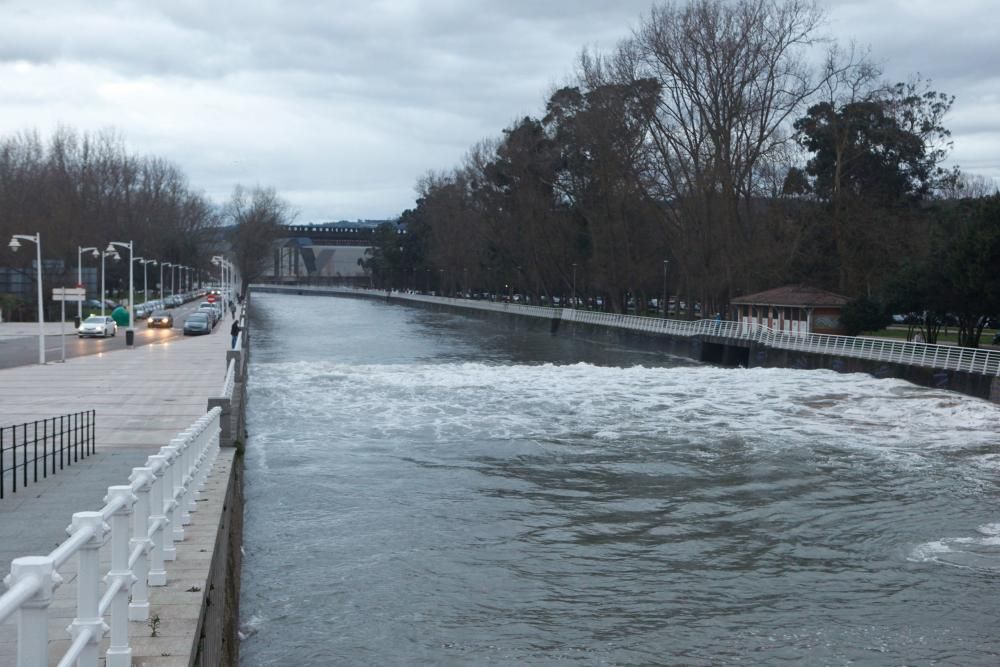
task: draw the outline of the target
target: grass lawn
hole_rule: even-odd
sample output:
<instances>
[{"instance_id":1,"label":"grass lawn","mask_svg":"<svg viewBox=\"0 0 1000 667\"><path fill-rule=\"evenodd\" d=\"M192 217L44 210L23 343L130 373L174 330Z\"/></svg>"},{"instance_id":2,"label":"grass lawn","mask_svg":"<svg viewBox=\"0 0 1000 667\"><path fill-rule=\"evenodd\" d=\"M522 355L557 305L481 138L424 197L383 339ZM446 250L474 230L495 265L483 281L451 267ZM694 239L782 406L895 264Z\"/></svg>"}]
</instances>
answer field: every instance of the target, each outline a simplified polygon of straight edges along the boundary
<instances>
[{"instance_id":1,"label":"grass lawn","mask_svg":"<svg viewBox=\"0 0 1000 667\"><path fill-rule=\"evenodd\" d=\"M908 326L892 326L886 329L872 332L866 332L862 335L874 337L906 340L908 333L915 335L917 331L916 327L911 331ZM949 327L940 329L937 344L957 344L957 327ZM980 346L986 346L990 345L997 331L994 329L984 329L980 339Z\"/></svg>"}]
</instances>

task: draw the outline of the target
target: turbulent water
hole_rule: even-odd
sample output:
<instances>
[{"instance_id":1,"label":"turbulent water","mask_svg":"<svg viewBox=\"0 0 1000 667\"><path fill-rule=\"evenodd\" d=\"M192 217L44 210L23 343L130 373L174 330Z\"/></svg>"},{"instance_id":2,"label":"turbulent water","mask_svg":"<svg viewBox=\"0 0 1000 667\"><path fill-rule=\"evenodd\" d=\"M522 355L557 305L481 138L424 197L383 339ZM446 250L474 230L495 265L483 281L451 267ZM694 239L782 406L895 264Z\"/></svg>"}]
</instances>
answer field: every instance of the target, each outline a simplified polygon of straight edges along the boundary
<instances>
[{"instance_id":1,"label":"turbulent water","mask_svg":"<svg viewBox=\"0 0 1000 667\"><path fill-rule=\"evenodd\" d=\"M1000 665L1000 580L997 407L979 400L896 381L821 371L716 368L503 323L348 298L256 296L249 408L241 648L243 665Z\"/></svg>"}]
</instances>

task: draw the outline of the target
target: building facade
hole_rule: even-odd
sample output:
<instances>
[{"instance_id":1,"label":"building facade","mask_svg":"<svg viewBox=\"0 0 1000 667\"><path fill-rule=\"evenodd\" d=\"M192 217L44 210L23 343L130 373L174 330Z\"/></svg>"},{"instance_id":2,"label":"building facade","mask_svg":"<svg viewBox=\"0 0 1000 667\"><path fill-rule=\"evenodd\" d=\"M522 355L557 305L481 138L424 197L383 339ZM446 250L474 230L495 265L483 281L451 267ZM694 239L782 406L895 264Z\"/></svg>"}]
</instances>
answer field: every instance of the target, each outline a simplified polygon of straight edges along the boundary
<instances>
[{"instance_id":1,"label":"building facade","mask_svg":"<svg viewBox=\"0 0 1000 667\"><path fill-rule=\"evenodd\" d=\"M844 330L840 321L840 314L844 305L850 301L848 297L808 286L797 285L780 287L750 295L734 298L731 302L736 320L749 326L761 326L787 333L810 333L843 334Z\"/></svg>"}]
</instances>

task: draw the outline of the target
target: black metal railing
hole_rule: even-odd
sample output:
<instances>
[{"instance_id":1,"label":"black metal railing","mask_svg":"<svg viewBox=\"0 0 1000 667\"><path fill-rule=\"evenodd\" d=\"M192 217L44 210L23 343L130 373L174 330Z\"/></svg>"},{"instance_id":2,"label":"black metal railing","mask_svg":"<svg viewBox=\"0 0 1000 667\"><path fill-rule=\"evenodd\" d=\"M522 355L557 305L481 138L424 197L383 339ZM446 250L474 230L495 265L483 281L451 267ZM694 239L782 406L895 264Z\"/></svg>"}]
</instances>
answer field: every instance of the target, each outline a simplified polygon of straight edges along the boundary
<instances>
[{"instance_id":1,"label":"black metal railing","mask_svg":"<svg viewBox=\"0 0 1000 667\"><path fill-rule=\"evenodd\" d=\"M14 493L28 485L29 481L37 483L40 477L44 479L96 451L95 436L95 411L91 410L10 426L0 427L0 499L8 492Z\"/></svg>"}]
</instances>

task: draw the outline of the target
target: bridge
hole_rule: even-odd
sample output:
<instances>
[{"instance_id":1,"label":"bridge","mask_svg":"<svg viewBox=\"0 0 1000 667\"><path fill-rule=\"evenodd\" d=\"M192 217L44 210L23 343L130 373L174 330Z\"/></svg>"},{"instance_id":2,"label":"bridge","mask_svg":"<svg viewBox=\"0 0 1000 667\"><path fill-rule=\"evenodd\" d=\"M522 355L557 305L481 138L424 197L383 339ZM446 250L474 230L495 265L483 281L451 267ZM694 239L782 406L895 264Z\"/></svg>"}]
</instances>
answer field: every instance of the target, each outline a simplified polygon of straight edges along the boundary
<instances>
[{"instance_id":1,"label":"bridge","mask_svg":"<svg viewBox=\"0 0 1000 667\"><path fill-rule=\"evenodd\" d=\"M371 247L371 241L374 230L372 224L383 221L366 221L368 222L313 225L287 225L282 228L283 235L275 244L272 257L266 268L262 278L270 282L291 282L314 281L320 283L336 282L353 285L367 284L370 279L359 264L359 260L364 258L366 250Z\"/></svg>"}]
</instances>

